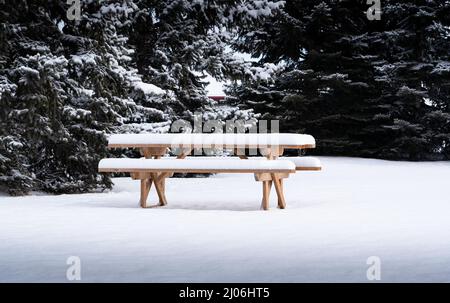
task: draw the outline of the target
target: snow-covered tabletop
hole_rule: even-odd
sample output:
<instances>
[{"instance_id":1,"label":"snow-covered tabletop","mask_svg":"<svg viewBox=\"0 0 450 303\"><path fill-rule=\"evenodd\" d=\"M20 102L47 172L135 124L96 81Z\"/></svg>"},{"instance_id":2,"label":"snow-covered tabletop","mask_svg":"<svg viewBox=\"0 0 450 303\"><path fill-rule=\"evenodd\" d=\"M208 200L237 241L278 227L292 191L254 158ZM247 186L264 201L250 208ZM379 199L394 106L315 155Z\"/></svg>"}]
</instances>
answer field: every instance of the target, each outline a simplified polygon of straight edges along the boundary
<instances>
[{"instance_id":1,"label":"snow-covered tabletop","mask_svg":"<svg viewBox=\"0 0 450 303\"><path fill-rule=\"evenodd\" d=\"M315 139L311 135L301 134L276 133L262 134L255 134L251 133L239 134L230 133L220 134L190 133L174 134L117 134L109 136L108 145L110 148L123 147L175 147L180 146L203 147L221 146L228 147L254 147L277 146L294 149L315 148Z\"/></svg>"}]
</instances>

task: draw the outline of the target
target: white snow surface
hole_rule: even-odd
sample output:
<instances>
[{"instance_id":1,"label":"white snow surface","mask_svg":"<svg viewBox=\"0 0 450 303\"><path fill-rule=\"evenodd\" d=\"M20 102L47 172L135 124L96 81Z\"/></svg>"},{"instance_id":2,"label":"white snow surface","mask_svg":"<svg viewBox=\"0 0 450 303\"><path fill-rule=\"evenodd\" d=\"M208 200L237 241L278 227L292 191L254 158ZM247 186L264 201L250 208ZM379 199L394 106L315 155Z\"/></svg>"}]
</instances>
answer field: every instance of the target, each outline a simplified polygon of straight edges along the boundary
<instances>
[{"instance_id":1,"label":"white snow surface","mask_svg":"<svg viewBox=\"0 0 450 303\"><path fill-rule=\"evenodd\" d=\"M148 95L153 94L158 95L162 95L166 93L164 90L157 86L152 84L147 83L140 81L136 81L134 84L136 89L141 90L144 94Z\"/></svg>"},{"instance_id":2,"label":"white snow surface","mask_svg":"<svg viewBox=\"0 0 450 303\"><path fill-rule=\"evenodd\" d=\"M313 167L317 168L322 166L320 159L316 157L309 157L304 156L306 157L280 157L279 160L290 161L294 163L296 167Z\"/></svg>"},{"instance_id":3,"label":"white snow surface","mask_svg":"<svg viewBox=\"0 0 450 303\"><path fill-rule=\"evenodd\" d=\"M186 133L178 134L172 133L170 134L115 134L109 136L108 141L110 145L120 144L127 145L142 144L182 146L183 145L204 145L208 146L219 145L256 145L260 146L273 145L287 145L291 146L310 145L315 145L315 139L311 135L301 134L275 133L261 134L263 133L214 133L210 134L202 133Z\"/></svg>"},{"instance_id":4,"label":"white snow surface","mask_svg":"<svg viewBox=\"0 0 450 303\"><path fill-rule=\"evenodd\" d=\"M81 282L319 282L366 282L367 259L374 255L381 259L381 282L450 282L450 205L448 181L450 177L450 162L423 163L395 162L366 159L320 157L324 169L320 172L300 172L285 180L286 210L276 209L276 196L273 189L271 195L271 210L259 211L262 191L260 182L255 182L251 174L219 174L209 178L169 179L166 186L169 205L165 207L142 209L138 208L139 182L126 178L114 179L115 185L111 192L55 196L39 194L23 197L0 196L0 282L66 282L67 260L69 256L78 256L81 260ZM153 188L149 201L156 204L156 195Z\"/></svg>"},{"instance_id":5,"label":"white snow surface","mask_svg":"<svg viewBox=\"0 0 450 303\"><path fill-rule=\"evenodd\" d=\"M206 161L200 158L180 159L173 159L173 161L163 161L156 159L149 159L141 158L137 159L127 158L108 158L101 160L98 166L99 169L168 169L176 171L189 170L193 170L197 169L202 170L282 170L295 170L295 165L292 161L282 160L268 160L262 159L258 160L248 161L237 159L210 159Z\"/></svg>"},{"instance_id":6,"label":"white snow surface","mask_svg":"<svg viewBox=\"0 0 450 303\"><path fill-rule=\"evenodd\" d=\"M295 164L295 167L299 167L299 168L303 167L318 168L322 166L319 158L315 157L305 156L299 157L279 157L278 160L289 161ZM218 156L211 156L193 157L189 156L185 159L192 160L190 159L205 160L221 160L219 161L228 160L226 161L233 160L239 160L239 157L231 156L226 157ZM249 157L245 160L256 160L260 161L267 159L264 157ZM176 157L169 157L168 156L160 159L169 160L176 160Z\"/></svg>"}]
</instances>

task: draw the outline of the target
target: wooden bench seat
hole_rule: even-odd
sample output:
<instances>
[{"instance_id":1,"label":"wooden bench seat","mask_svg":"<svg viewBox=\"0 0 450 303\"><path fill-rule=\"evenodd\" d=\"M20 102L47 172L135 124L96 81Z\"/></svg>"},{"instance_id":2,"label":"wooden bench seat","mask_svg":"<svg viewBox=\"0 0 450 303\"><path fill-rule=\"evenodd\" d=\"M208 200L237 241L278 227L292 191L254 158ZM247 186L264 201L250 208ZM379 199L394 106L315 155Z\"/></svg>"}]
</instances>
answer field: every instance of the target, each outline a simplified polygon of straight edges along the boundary
<instances>
[{"instance_id":1,"label":"wooden bench seat","mask_svg":"<svg viewBox=\"0 0 450 303\"><path fill-rule=\"evenodd\" d=\"M319 158L302 156L303 157L280 157L277 159L282 160L286 160L290 161L294 163L297 171L319 171L322 169L322 165L320 160L318 159Z\"/></svg>"},{"instance_id":2,"label":"wooden bench seat","mask_svg":"<svg viewBox=\"0 0 450 303\"><path fill-rule=\"evenodd\" d=\"M304 156L299 157L280 157L276 160L282 160L294 162L296 171L319 171L323 168L321 162L317 157ZM198 157L192 157L188 156L186 159L217 160L219 159L228 161L233 160L238 160L241 158L235 156L229 157L216 157L212 156ZM265 160L265 157L247 157L246 160ZM160 159L169 160L174 160L178 158L173 157L164 157Z\"/></svg>"}]
</instances>

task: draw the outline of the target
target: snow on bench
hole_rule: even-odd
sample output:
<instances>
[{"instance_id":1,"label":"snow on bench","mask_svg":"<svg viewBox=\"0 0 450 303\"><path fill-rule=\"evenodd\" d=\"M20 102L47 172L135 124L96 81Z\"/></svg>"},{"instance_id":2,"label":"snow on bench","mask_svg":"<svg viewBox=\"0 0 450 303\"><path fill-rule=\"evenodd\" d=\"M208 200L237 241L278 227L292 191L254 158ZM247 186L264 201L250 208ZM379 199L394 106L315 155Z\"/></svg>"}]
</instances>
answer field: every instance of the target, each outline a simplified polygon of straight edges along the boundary
<instances>
[{"instance_id":1,"label":"snow on bench","mask_svg":"<svg viewBox=\"0 0 450 303\"><path fill-rule=\"evenodd\" d=\"M277 159L282 160L287 160L291 161L295 164L296 168L296 170L321 170L322 167L321 162L318 158L312 157L307 156L309 157L303 156L305 157L280 157Z\"/></svg>"},{"instance_id":2,"label":"snow on bench","mask_svg":"<svg viewBox=\"0 0 450 303\"><path fill-rule=\"evenodd\" d=\"M187 159L174 159L171 161L161 161L161 159L148 159L112 158L102 159L98 165L99 172L156 172L199 173L294 173L296 168L294 162L285 160L271 160L269 161L264 159L248 161L237 159L232 159L224 161L220 158L206 160L200 159L191 158Z\"/></svg>"},{"instance_id":3,"label":"snow on bench","mask_svg":"<svg viewBox=\"0 0 450 303\"><path fill-rule=\"evenodd\" d=\"M241 147L250 147L281 146L285 148L314 148L316 143L314 138L310 135L302 134L270 133L266 134L256 133L245 133L241 134L229 133L220 134L216 133L212 134L198 133L188 134L184 133L178 134L171 133L169 134L117 134L109 136L108 141L108 148L138 147L166 147L181 146L204 147L222 146Z\"/></svg>"},{"instance_id":4,"label":"snow on bench","mask_svg":"<svg viewBox=\"0 0 450 303\"><path fill-rule=\"evenodd\" d=\"M306 156L300 157L279 157L278 160L290 161L294 163L296 171L310 171L321 170L322 167L321 162L318 158ZM230 157L217 157L211 156L193 157L189 156L185 159L194 159L209 160L207 161L214 160L227 160L225 161L234 160L239 160L239 158L234 156ZM264 157L249 157L245 159L250 160L269 161ZM167 160L175 160L175 157L164 157L160 159Z\"/></svg>"}]
</instances>

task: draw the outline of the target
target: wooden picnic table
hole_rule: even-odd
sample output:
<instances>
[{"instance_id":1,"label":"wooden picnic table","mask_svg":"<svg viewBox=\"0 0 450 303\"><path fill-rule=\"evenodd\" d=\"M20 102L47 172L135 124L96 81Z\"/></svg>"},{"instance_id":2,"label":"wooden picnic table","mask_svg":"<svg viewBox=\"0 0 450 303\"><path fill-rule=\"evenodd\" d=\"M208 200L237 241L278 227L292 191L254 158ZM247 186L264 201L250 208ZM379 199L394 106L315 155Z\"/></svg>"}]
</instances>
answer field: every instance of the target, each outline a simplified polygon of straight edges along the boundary
<instances>
[{"instance_id":1,"label":"wooden picnic table","mask_svg":"<svg viewBox=\"0 0 450 303\"><path fill-rule=\"evenodd\" d=\"M249 159L242 149L256 148L269 160L275 160L282 156L285 149L294 149L299 150L313 148L315 147L315 140L311 135L277 133L263 134L245 133L233 134L235 133L217 134L193 133L195 134L118 134L110 136L108 142L108 148L138 148L143 156L147 159L159 159L165 155L169 149L174 150L178 150L177 159L185 159L195 148L202 148L220 150L231 150L237 154L240 159ZM159 205L164 205L168 202L165 196L165 179L173 174L173 172L161 170L157 172L144 173L139 170L130 171L132 178L141 180L141 206L144 207L151 185L154 184L159 198ZM283 178L286 178L288 174L273 173L267 172L255 173L255 180L262 181L263 187L263 196L262 207L268 210L269 200L269 196L272 186L274 184L278 198L278 204L280 208L285 208L285 202L283 188ZM218 170L212 170L214 173Z\"/></svg>"}]
</instances>

